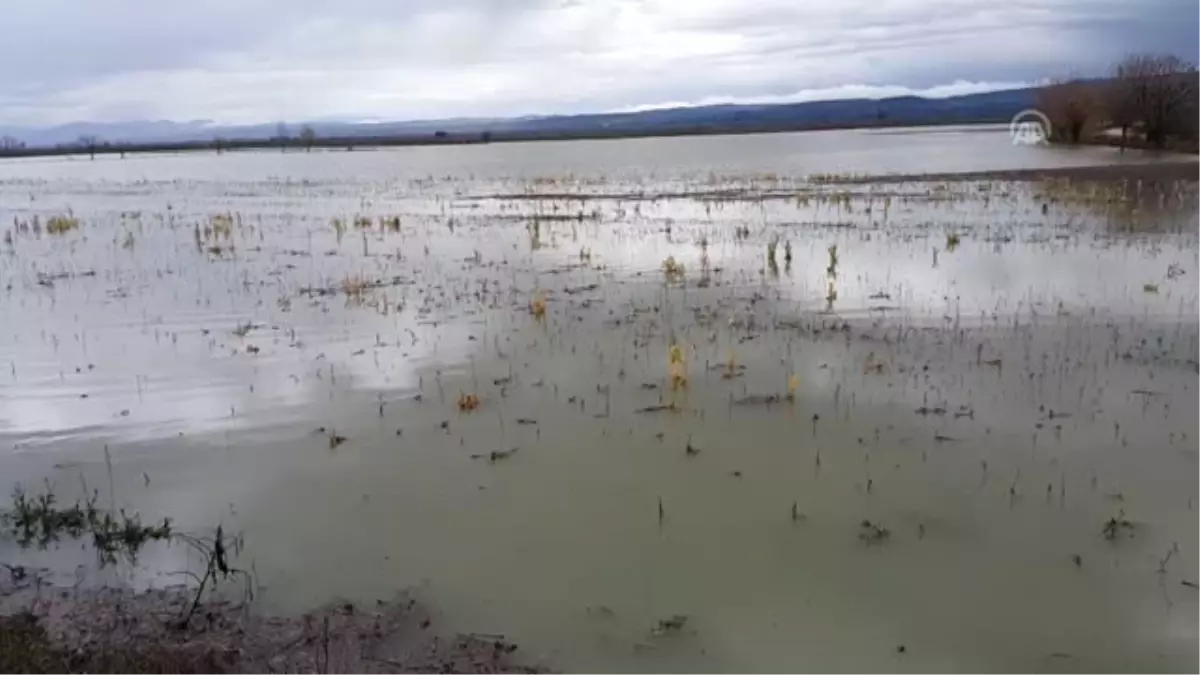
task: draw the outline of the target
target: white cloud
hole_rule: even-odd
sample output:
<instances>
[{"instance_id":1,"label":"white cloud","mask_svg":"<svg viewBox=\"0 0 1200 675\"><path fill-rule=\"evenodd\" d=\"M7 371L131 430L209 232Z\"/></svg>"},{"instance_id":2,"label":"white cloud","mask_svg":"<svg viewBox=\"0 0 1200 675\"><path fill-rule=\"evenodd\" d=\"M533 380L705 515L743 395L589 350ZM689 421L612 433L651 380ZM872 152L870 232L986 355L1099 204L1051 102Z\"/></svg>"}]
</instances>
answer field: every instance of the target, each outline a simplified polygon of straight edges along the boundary
<instances>
[{"instance_id":1,"label":"white cloud","mask_svg":"<svg viewBox=\"0 0 1200 675\"><path fill-rule=\"evenodd\" d=\"M612 112L629 112L680 107L730 104L757 105L791 103L828 100L865 99L873 100L903 96L916 96L928 98L943 98L971 94L1014 89L1031 86L1032 82L975 82L959 80L949 84L917 89L896 85L843 85L835 87L803 90L788 94L737 97L725 96L711 96L692 101L674 101L637 105L619 109Z\"/></svg>"},{"instance_id":2,"label":"white cloud","mask_svg":"<svg viewBox=\"0 0 1200 675\"><path fill-rule=\"evenodd\" d=\"M47 124L83 119L105 121L137 118L212 119L226 124L340 116L390 119L565 113L660 106L664 103L767 102L912 93L936 96L997 88L1072 71L1097 75L1125 51L1163 49L1196 53L1195 0L1149 0L1136 4L1106 0L1009 0L1000 4L966 0L849 0L801 3L794 0L348 0L336 4L305 0L277 0L144 3L136 0L45 0L8 7L6 40L0 43L0 123Z\"/></svg>"}]
</instances>

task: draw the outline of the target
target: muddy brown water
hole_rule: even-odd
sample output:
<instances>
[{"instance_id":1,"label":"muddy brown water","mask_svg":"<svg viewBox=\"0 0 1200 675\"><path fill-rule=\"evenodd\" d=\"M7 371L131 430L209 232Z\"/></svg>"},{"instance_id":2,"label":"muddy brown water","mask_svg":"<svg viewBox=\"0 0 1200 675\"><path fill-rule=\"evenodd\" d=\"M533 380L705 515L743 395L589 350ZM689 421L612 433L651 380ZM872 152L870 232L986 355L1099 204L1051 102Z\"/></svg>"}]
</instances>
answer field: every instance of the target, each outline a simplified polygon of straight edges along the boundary
<instances>
[{"instance_id":1,"label":"muddy brown water","mask_svg":"<svg viewBox=\"0 0 1200 675\"><path fill-rule=\"evenodd\" d=\"M64 500L97 487L107 502L196 531L219 524L246 537L238 562L257 571L265 609L297 612L337 596L366 600L416 586L457 630L505 634L532 661L572 670L1196 670L1197 562L1197 184L969 181L842 184L828 174L979 170L1159 161L1150 154L1012 147L1003 132L943 131L915 133L859 132L402 149L372 152L250 153L0 163L0 222L12 237L0 253L0 472L6 488L50 483ZM190 562L179 547L158 547L119 573L138 584L172 583ZM75 545L28 553L0 541L0 556L68 571L91 557ZM687 385L671 389L670 345L684 355ZM71 213L79 227L50 235L48 218ZM682 629L655 635L659 620L686 614ZM1129 521L1111 541L1102 532L1110 517ZM460 412L461 395L478 395L479 408ZM669 255L683 274L663 274Z\"/></svg>"}]
</instances>

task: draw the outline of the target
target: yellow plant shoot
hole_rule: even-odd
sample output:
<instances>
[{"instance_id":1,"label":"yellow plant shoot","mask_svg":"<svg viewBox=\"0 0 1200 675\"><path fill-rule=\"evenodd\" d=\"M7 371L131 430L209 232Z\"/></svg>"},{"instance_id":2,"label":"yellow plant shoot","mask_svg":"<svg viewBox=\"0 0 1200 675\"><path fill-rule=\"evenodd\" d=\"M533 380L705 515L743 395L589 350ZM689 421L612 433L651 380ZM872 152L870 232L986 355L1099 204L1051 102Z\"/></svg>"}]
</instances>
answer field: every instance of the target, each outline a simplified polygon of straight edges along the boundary
<instances>
[{"instance_id":1,"label":"yellow plant shoot","mask_svg":"<svg viewBox=\"0 0 1200 675\"><path fill-rule=\"evenodd\" d=\"M687 369L683 351L678 345L672 345L669 350L669 358L668 373L672 390L686 387L688 383Z\"/></svg>"}]
</instances>

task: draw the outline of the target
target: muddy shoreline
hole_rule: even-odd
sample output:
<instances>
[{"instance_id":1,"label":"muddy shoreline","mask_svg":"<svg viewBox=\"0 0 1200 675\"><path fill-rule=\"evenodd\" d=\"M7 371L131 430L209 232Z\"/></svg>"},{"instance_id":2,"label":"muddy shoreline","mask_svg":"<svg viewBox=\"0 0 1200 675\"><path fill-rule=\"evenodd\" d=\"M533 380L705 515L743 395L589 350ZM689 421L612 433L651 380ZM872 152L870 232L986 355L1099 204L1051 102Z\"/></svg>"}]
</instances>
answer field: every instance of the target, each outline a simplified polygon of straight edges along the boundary
<instances>
[{"instance_id":1,"label":"muddy shoreline","mask_svg":"<svg viewBox=\"0 0 1200 675\"><path fill-rule=\"evenodd\" d=\"M1078 167L1063 167L940 173L885 174L876 175L833 177L825 180L825 184L887 184L925 182L1003 181L1026 182L1055 179L1102 182L1128 180L1175 181L1196 182L1200 177L1200 164L1195 159L1138 164L1116 164Z\"/></svg>"},{"instance_id":2,"label":"muddy shoreline","mask_svg":"<svg viewBox=\"0 0 1200 675\"><path fill-rule=\"evenodd\" d=\"M513 672L547 672L544 667L525 665L517 646L502 635L446 632L428 606L406 592L365 607L339 599L297 616L267 615L234 591L206 597L185 626L179 622L194 599L194 589L183 585L139 591L117 585L73 586L49 584L35 572L14 565L0 580L0 672L425 672L470 673Z\"/></svg>"}]
</instances>

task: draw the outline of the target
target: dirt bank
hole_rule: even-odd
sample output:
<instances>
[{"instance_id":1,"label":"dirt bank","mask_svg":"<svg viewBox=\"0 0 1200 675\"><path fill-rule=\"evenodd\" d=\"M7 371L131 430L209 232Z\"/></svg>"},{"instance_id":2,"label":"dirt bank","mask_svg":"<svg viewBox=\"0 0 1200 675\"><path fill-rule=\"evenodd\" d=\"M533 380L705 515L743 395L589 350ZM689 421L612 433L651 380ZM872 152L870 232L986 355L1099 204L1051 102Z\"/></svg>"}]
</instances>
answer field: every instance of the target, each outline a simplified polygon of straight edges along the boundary
<instances>
[{"instance_id":1,"label":"dirt bank","mask_svg":"<svg viewBox=\"0 0 1200 675\"><path fill-rule=\"evenodd\" d=\"M301 616L265 616L236 601L207 600L184 627L178 618L186 614L194 593L184 587L138 592L121 588L75 588L47 585L22 568L11 568L0 580L0 672L440 672L455 673L538 672L542 669L520 665L518 648L500 635L457 634L440 631L430 611L407 593L363 608L347 602L334 602Z\"/></svg>"}]
</instances>

